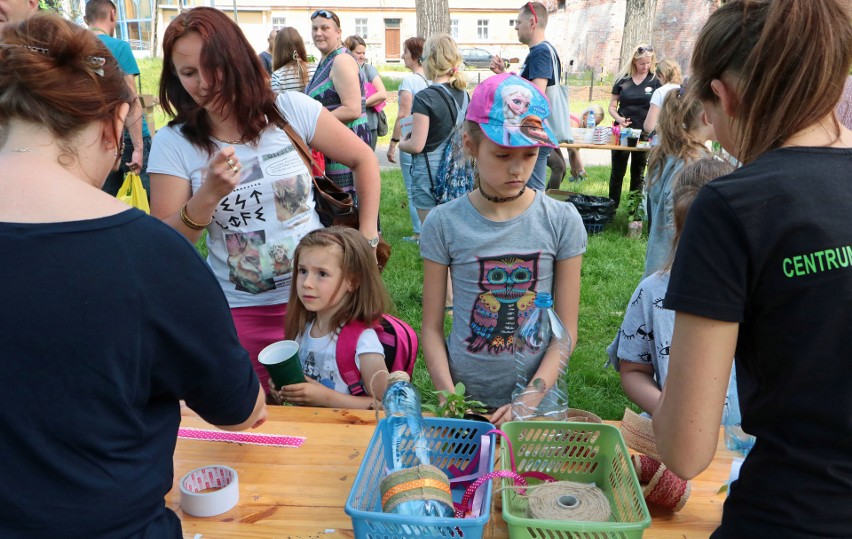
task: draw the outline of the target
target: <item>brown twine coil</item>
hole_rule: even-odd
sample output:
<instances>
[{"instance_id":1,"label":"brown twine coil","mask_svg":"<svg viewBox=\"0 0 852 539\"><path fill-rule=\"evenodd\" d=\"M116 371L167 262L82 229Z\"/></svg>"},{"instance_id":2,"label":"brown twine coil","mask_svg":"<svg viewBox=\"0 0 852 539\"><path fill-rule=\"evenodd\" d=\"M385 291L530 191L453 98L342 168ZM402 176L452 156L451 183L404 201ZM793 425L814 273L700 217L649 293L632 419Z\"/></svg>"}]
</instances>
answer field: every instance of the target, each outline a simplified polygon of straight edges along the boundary
<instances>
[{"instance_id":1,"label":"brown twine coil","mask_svg":"<svg viewBox=\"0 0 852 539\"><path fill-rule=\"evenodd\" d=\"M541 520L562 520L596 522L606 522L610 520L611 511L609 502L601 489L592 484L581 483L566 481L557 481L528 487L526 497L528 501L528 513L530 518Z\"/></svg>"},{"instance_id":2,"label":"brown twine coil","mask_svg":"<svg viewBox=\"0 0 852 539\"><path fill-rule=\"evenodd\" d=\"M636 451L649 456L657 460L662 460L657 449L651 419L639 415L626 407L621 426L622 435L627 446Z\"/></svg>"},{"instance_id":3,"label":"brown twine coil","mask_svg":"<svg viewBox=\"0 0 852 539\"><path fill-rule=\"evenodd\" d=\"M572 422L601 423L603 422L599 416L591 412L580 409L572 408L567 409L567 416L566 420Z\"/></svg>"}]
</instances>

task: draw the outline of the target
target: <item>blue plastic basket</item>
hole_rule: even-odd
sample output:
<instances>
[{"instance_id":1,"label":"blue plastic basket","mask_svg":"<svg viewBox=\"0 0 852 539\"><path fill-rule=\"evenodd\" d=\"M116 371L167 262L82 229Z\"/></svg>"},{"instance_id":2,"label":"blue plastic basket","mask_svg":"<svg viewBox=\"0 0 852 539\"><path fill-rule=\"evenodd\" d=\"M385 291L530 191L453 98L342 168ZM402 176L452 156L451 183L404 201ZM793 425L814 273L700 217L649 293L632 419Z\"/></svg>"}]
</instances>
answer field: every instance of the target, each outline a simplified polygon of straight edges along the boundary
<instances>
[{"instance_id":1,"label":"blue plastic basket","mask_svg":"<svg viewBox=\"0 0 852 539\"><path fill-rule=\"evenodd\" d=\"M490 517L492 486L490 481L481 488L487 489L483 498L480 517L463 519L451 518L413 517L382 512L380 483L386 474L391 460L389 438L389 427L385 419L379 422L366 451L345 506L345 511L352 519L355 537L361 539L406 539L414 536L423 537L459 537L467 539L480 539ZM461 470L463 475L473 474L479 465L472 461L480 452L482 435L494 428L490 423L468 420L425 418L432 464L446 472L453 466ZM413 438L405 438L402 449L406 463L414 463ZM467 485L452 488L453 500L459 503ZM489 457L487 472L493 471L494 459ZM492 456L494 441L491 434Z\"/></svg>"}]
</instances>

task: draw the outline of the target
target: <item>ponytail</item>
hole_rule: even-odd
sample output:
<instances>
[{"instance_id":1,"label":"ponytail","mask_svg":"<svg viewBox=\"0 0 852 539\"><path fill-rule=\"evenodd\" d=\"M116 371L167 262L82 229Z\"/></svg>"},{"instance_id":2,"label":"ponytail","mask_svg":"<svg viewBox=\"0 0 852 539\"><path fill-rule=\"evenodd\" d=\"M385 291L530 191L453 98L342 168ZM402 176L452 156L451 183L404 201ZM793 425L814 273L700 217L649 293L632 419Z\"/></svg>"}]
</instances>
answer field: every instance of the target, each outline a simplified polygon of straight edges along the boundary
<instances>
[{"instance_id":1,"label":"ponytail","mask_svg":"<svg viewBox=\"0 0 852 539\"><path fill-rule=\"evenodd\" d=\"M722 6L709 17L696 43L692 59L693 89L698 99L713 101L717 99L710 86L712 81L727 76L725 83L732 86L737 95L733 114L739 121L733 137L738 150L736 157L743 163L748 163L767 151L781 146L793 135L821 118L831 115L840 97L852 58L852 26L847 12L834 0L733 0ZM840 127L834 117L835 136L840 137ZM793 40L791 36L807 36Z\"/></svg>"},{"instance_id":2,"label":"ponytail","mask_svg":"<svg viewBox=\"0 0 852 539\"><path fill-rule=\"evenodd\" d=\"M702 156L706 151L704 145L705 141L700 139L696 132L700 126L703 110L702 103L687 91L685 82L683 88L670 90L665 97L656 128L659 144L653 148L649 157L648 170L648 188L660 179L667 158L671 157L685 161L691 160Z\"/></svg>"}]
</instances>

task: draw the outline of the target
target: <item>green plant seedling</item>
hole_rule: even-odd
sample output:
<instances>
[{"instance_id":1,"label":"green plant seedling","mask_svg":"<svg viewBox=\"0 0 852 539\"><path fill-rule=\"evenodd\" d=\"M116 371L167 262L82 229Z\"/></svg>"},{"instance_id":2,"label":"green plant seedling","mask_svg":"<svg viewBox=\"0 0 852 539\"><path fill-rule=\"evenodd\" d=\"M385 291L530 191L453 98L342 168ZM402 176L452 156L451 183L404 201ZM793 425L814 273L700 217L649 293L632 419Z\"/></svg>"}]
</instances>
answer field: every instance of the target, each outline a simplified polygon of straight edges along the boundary
<instances>
[{"instance_id":1,"label":"green plant seedling","mask_svg":"<svg viewBox=\"0 0 852 539\"><path fill-rule=\"evenodd\" d=\"M465 394L465 385L460 382L455 385L454 391L446 390L441 390L436 392L444 398L444 403L439 405L423 404L422 408L438 417L455 418L462 419L466 413L483 413L487 411L485 404L477 400L469 400Z\"/></svg>"}]
</instances>

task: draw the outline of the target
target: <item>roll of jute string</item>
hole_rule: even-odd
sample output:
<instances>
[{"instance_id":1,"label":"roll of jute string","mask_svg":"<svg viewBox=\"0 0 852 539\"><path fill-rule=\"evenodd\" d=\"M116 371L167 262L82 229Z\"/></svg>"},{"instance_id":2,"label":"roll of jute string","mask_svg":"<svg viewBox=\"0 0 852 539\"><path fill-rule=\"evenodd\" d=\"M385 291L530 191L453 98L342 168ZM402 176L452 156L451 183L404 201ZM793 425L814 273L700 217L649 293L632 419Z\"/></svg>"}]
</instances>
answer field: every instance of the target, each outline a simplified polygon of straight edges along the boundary
<instances>
[{"instance_id":1,"label":"roll of jute string","mask_svg":"<svg viewBox=\"0 0 852 539\"><path fill-rule=\"evenodd\" d=\"M556 481L528 487L526 497L528 501L528 512L530 518L541 520L564 520L594 522L606 522L610 520L611 511L609 502L601 489L592 484L581 483L566 481Z\"/></svg>"},{"instance_id":2,"label":"roll of jute string","mask_svg":"<svg viewBox=\"0 0 852 539\"><path fill-rule=\"evenodd\" d=\"M420 465L414 467L402 469L389 474L380 482L380 489L382 496L382 508L384 512L391 512L401 503L412 500L433 501L440 501L453 508L453 503L449 479L443 471L433 465Z\"/></svg>"}]
</instances>

